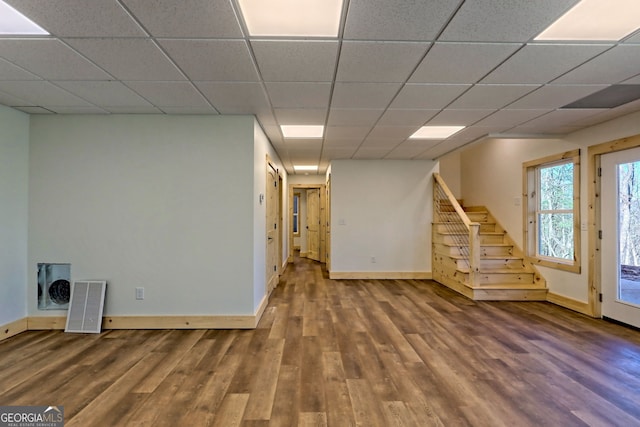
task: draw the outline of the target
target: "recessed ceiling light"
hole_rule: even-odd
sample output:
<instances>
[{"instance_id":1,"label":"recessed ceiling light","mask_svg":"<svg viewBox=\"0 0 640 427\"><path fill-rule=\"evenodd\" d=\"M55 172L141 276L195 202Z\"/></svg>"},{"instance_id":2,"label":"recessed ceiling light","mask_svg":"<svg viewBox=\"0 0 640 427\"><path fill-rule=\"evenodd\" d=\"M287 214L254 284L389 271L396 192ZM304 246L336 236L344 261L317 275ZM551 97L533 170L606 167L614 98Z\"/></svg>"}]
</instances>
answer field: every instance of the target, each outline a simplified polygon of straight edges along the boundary
<instances>
[{"instance_id":1,"label":"recessed ceiling light","mask_svg":"<svg viewBox=\"0 0 640 427\"><path fill-rule=\"evenodd\" d=\"M324 126L318 125L280 125L284 138L322 138L323 136Z\"/></svg>"},{"instance_id":2,"label":"recessed ceiling light","mask_svg":"<svg viewBox=\"0 0 640 427\"><path fill-rule=\"evenodd\" d=\"M0 1L0 35L48 35L49 33L31 20L3 1Z\"/></svg>"},{"instance_id":3,"label":"recessed ceiling light","mask_svg":"<svg viewBox=\"0 0 640 427\"><path fill-rule=\"evenodd\" d=\"M408 138L411 139L445 139L461 130L465 128L465 126L423 126Z\"/></svg>"},{"instance_id":4,"label":"recessed ceiling light","mask_svg":"<svg viewBox=\"0 0 640 427\"><path fill-rule=\"evenodd\" d=\"M261 0L238 0L247 27L251 36L298 37L337 37L342 9L343 0L273 0L269 1Z\"/></svg>"},{"instance_id":5,"label":"recessed ceiling light","mask_svg":"<svg viewBox=\"0 0 640 427\"><path fill-rule=\"evenodd\" d=\"M312 171L316 171L318 170L318 166L308 165L294 165L294 170L297 171L308 171L306 172Z\"/></svg>"},{"instance_id":6,"label":"recessed ceiling light","mask_svg":"<svg viewBox=\"0 0 640 427\"><path fill-rule=\"evenodd\" d=\"M636 0L619 0L613 1L591 0L582 0L535 38L537 40L572 40L611 41L620 40L640 27L640 2Z\"/></svg>"}]
</instances>

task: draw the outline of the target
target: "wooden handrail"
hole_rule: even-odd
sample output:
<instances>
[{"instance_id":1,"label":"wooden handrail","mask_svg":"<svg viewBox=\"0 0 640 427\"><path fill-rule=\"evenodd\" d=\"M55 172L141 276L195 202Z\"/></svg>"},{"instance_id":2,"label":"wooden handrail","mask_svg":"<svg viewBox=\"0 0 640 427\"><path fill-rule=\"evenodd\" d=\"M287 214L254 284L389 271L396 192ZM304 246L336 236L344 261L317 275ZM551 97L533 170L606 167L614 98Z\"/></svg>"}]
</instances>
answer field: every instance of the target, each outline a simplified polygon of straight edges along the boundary
<instances>
[{"instance_id":1,"label":"wooden handrail","mask_svg":"<svg viewBox=\"0 0 640 427\"><path fill-rule=\"evenodd\" d=\"M468 237L469 251L468 255L469 271L469 285L474 288L480 285L480 224L476 222L472 222L464 210L446 184L442 178L438 173L432 173L436 182L441 188L444 194L447 198L449 202L456 212L469 233ZM434 195L435 198L435 190Z\"/></svg>"},{"instance_id":2,"label":"wooden handrail","mask_svg":"<svg viewBox=\"0 0 640 427\"><path fill-rule=\"evenodd\" d=\"M441 186L443 191L447 197L449 201L465 225L467 229L470 229L471 225L476 223L471 222L469 218L464 210L439 174L437 173L433 173L434 178L439 185Z\"/></svg>"}]
</instances>

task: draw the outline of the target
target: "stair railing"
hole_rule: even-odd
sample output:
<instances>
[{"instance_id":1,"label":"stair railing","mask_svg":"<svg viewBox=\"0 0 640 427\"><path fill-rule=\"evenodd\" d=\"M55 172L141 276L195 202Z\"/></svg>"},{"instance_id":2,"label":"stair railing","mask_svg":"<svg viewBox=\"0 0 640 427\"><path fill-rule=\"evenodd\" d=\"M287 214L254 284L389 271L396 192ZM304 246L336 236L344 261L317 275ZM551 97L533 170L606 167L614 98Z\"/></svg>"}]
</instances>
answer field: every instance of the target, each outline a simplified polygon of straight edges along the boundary
<instances>
[{"instance_id":1,"label":"stair railing","mask_svg":"<svg viewBox=\"0 0 640 427\"><path fill-rule=\"evenodd\" d=\"M469 269L469 286L476 287L480 285L480 223L472 222L442 178L438 173L434 173L433 210L434 208L433 221L443 226L464 259Z\"/></svg>"}]
</instances>

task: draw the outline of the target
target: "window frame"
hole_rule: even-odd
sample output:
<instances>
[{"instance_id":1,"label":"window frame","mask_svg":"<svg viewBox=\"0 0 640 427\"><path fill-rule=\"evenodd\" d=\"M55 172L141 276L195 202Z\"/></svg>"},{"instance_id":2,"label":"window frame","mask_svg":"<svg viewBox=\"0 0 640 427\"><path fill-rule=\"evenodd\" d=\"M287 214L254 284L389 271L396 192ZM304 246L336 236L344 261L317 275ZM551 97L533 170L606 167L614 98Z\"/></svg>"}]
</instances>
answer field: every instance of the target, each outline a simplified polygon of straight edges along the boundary
<instances>
[{"instance_id":1,"label":"window frame","mask_svg":"<svg viewBox=\"0 0 640 427\"><path fill-rule=\"evenodd\" d=\"M581 236L580 195L580 149L545 157L523 163L523 221L525 257L531 264L577 273L581 272ZM538 210L539 201L538 180L540 169L551 167L567 163L573 164L573 208L571 212L573 216L573 260L543 256L538 254L539 229Z\"/></svg>"}]
</instances>

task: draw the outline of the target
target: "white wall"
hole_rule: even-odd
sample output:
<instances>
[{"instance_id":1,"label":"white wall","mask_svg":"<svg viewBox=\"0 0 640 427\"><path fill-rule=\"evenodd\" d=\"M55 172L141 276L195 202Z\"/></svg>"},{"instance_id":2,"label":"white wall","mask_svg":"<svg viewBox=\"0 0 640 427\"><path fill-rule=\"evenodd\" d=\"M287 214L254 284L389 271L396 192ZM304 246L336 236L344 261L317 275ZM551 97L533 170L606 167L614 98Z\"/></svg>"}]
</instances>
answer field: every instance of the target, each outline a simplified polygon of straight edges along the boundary
<instances>
[{"instance_id":1,"label":"white wall","mask_svg":"<svg viewBox=\"0 0 640 427\"><path fill-rule=\"evenodd\" d=\"M266 294L266 203L260 203L260 194L266 195L266 182L267 166L266 159L268 154L271 161L275 164L279 174L283 178L282 187L282 211L283 217L281 235L283 252L282 256L283 264L287 260L289 252L288 243L288 221L286 220L288 211L287 176L280 159L256 120L254 120L254 146L253 169L254 173L253 196L253 219L254 223L253 232L253 269L254 291L253 297L254 311L256 310Z\"/></svg>"},{"instance_id":2,"label":"white wall","mask_svg":"<svg viewBox=\"0 0 640 427\"><path fill-rule=\"evenodd\" d=\"M337 160L332 162L331 183L331 272L431 272L432 173L437 171L437 162L427 161L362 160ZM376 257L376 263L371 263L371 257Z\"/></svg>"},{"instance_id":3,"label":"white wall","mask_svg":"<svg viewBox=\"0 0 640 427\"><path fill-rule=\"evenodd\" d=\"M254 165L254 118L249 116L70 116L32 116L31 121L29 204L29 283L36 283L35 267L38 262L70 262L72 279L106 279L108 283L105 315L249 315L254 313L254 234L258 233L254 222L255 198ZM29 288L29 315L58 315L62 313L37 311L35 285ZM134 287L145 287L147 297L142 302L134 299Z\"/></svg>"},{"instance_id":4,"label":"white wall","mask_svg":"<svg viewBox=\"0 0 640 427\"><path fill-rule=\"evenodd\" d=\"M0 105L0 265L0 326L26 317L27 265L27 243L28 225L27 221L28 201L28 166L29 144L29 115ZM33 279L31 288L36 289L36 281Z\"/></svg>"},{"instance_id":5,"label":"white wall","mask_svg":"<svg viewBox=\"0 0 640 427\"><path fill-rule=\"evenodd\" d=\"M440 174L443 179L456 198L461 198L462 190L460 162L460 158L461 154L460 151L454 151L440 158L438 157Z\"/></svg>"},{"instance_id":6,"label":"white wall","mask_svg":"<svg viewBox=\"0 0 640 427\"><path fill-rule=\"evenodd\" d=\"M586 227L588 211L588 192L587 147L621 138L640 134L640 113L635 113L630 115L591 127L572 134L562 139L490 139L473 145L461 152L462 196L466 205L485 205L505 228L519 246L523 248L523 216L521 203L516 205L516 199L521 199L522 189L522 163L528 161L574 149L581 148L581 221ZM580 274L572 273L544 267L538 267L546 280L550 291L583 302L588 302L588 231L581 231L581 250L582 270Z\"/></svg>"}]
</instances>

